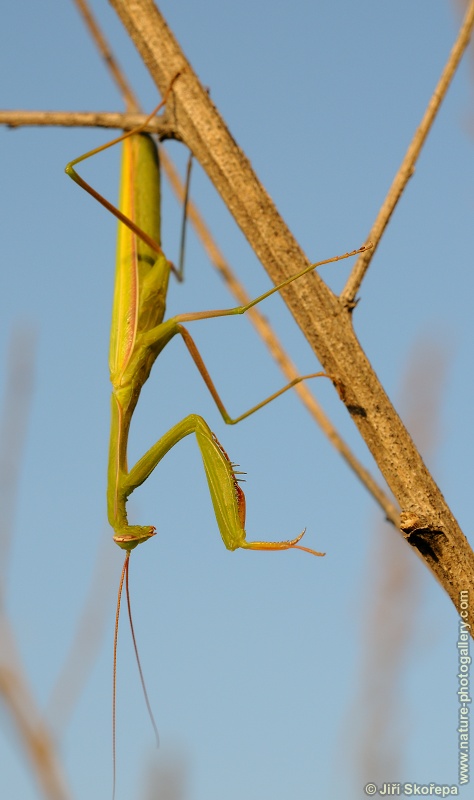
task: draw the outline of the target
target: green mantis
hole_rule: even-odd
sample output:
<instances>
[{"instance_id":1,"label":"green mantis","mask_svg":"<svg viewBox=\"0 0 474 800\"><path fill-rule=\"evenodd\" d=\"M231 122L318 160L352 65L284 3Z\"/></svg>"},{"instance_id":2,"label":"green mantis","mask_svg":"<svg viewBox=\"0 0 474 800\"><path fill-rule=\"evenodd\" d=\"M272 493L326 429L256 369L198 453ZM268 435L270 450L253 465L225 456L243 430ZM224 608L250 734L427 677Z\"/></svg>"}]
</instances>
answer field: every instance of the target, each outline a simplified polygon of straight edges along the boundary
<instances>
[{"instance_id":1,"label":"green mantis","mask_svg":"<svg viewBox=\"0 0 474 800\"><path fill-rule=\"evenodd\" d=\"M154 525L132 525L128 522L126 506L128 498L150 475L169 450L188 434L194 434L200 449L216 519L224 544L229 549L284 550L296 548L318 556L324 554L298 544L305 532L293 539L275 542L247 541L245 527L245 497L238 481L237 473L226 452L202 417L191 413L168 431L129 469L127 461L127 447L131 422L142 389L158 356L175 335L181 336L226 423L236 424L305 378L328 376L321 372L296 379L253 408L235 419L231 418L221 400L191 336L182 323L243 313L292 281L322 264L348 257L361 250L314 264L244 306L228 309L181 314L165 321L165 306L170 273L177 272L161 251L160 222L160 174L157 148L150 136L140 132L146 124L70 162L66 168L66 173L119 219L117 254L109 359L112 387L107 492L108 519L114 531L113 539L126 553L118 595L114 647L113 721L114 789L115 785L115 715L116 655L120 601L124 579L133 640L146 701L152 722L157 732L147 697L133 631L128 585L130 551L156 534ZM113 206L77 174L74 165L121 141L123 145L119 210Z\"/></svg>"},{"instance_id":2,"label":"green mantis","mask_svg":"<svg viewBox=\"0 0 474 800\"><path fill-rule=\"evenodd\" d=\"M114 531L114 541L127 553L156 534L155 526L129 525L125 504L131 493L146 480L168 451L187 435L194 433L201 452L217 523L225 546L229 549L283 550L297 548L318 555L324 555L299 544L304 532L293 539L277 542L247 541L245 529L245 497L229 457L202 417L191 413L157 441L130 470L127 464L127 445L131 421L142 389L158 356L171 339L179 334L189 350L225 421L231 425L248 416L304 378L297 379L235 420L228 415L193 341L183 322L242 313L300 276L294 276L244 307L184 314L165 320L165 304L170 272L174 269L160 248L160 177L157 148L150 137L135 130L70 162L66 168L66 173L120 219L109 359L112 392L107 494L108 519ZM75 164L123 140L122 173L119 210L102 197L77 174ZM314 264L299 274L304 274L319 265Z\"/></svg>"}]
</instances>

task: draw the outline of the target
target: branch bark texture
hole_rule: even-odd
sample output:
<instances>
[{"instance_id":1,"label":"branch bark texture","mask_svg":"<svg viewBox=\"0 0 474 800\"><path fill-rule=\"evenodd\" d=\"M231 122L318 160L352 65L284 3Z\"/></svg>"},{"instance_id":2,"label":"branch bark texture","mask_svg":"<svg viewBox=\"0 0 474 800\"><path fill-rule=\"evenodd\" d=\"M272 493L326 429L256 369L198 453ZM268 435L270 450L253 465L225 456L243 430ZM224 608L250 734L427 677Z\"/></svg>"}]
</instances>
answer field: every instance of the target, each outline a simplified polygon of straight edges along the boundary
<instances>
[{"instance_id":1,"label":"branch bark texture","mask_svg":"<svg viewBox=\"0 0 474 800\"><path fill-rule=\"evenodd\" d=\"M281 293L326 372L336 378L342 400L365 441L402 510L400 528L406 539L419 553L459 609L459 591L468 589L474 599L474 554L405 428L378 380L353 330L351 312L332 292L318 275L313 273L306 278L298 280ZM150 0L111 0L147 66L162 96L178 73L167 106L177 137L188 146L204 168L273 281L277 283L307 266L309 262L254 173L250 163L233 139L220 115L189 64L159 11ZM474 626L474 603L471 603L470 621Z\"/></svg>"}]
</instances>

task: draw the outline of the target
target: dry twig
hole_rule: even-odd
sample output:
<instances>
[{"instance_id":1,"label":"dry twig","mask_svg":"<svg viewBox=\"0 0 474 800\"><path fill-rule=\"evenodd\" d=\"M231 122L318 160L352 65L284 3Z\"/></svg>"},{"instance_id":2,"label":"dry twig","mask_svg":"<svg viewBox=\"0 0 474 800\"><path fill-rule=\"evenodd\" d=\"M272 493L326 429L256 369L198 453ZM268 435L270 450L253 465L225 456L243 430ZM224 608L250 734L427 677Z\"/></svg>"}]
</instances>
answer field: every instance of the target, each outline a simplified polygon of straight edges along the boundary
<instances>
[{"instance_id":1,"label":"dry twig","mask_svg":"<svg viewBox=\"0 0 474 800\"><path fill-rule=\"evenodd\" d=\"M468 8L455 43L421 121L408 148L403 160L370 231L368 238L374 245L373 249L367 251L359 256L350 274L346 284L340 296L341 301L349 307L353 305L355 298L382 236L408 182L415 170L415 165L424 144L459 64L462 56L468 45L474 25L474 3L471 2Z\"/></svg>"}]
</instances>

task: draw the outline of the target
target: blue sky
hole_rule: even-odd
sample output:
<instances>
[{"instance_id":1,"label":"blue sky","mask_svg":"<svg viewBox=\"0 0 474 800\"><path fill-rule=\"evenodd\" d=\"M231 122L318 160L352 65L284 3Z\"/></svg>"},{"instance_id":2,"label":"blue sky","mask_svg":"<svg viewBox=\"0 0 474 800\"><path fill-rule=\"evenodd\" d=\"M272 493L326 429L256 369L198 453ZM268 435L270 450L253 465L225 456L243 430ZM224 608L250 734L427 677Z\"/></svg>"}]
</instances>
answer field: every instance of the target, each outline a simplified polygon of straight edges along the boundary
<instances>
[{"instance_id":1,"label":"blue sky","mask_svg":"<svg viewBox=\"0 0 474 800\"><path fill-rule=\"evenodd\" d=\"M121 630L119 661L117 799L146 796L147 776L155 769L161 783L178 769L184 797L194 800L262 800L362 798L364 780L355 764L366 709L357 704L364 677L370 609L383 604L384 574L395 555L385 549L397 536L295 398L289 394L238 427L226 429L180 342L174 341L156 364L135 416L130 461L134 461L164 432L191 411L205 417L229 454L246 472L248 538L288 538L307 527L306 544L328 554L317 560L300 553L227 553L220 540L196 443L190 438L175 448L129 505L132 518L157 526L159 536L132 555L131 574L136 631L162 745L156 755L125 623ZM90 671L61 735L60 748L73 798L109 797L111 780L111 668L114 600L123 558L106 523L105 494L109 415L108 344L114 266L115 222L63 174L68 160L112 137L107 132L83 130L1 130L1 207L3 263L0 294L1 388L5 385L7 353L14 328L29 332L35 343L34 387L8 564L5 601L30 684L40 706L46 708L73 637L96 569L100 575L89 627L105 617ZM452 2L302 2L166 2L159 5L233 134L311 260L317 260L358 247L364 241L434 87L456 35L459 20ZM471 536L472 430L472 262L473 164L472 64L469 53L456 77L412 179L368 273L354 317L356 332L390 397L398 404L403 380L420 341L428 342L441 387L437 449L427 460L467 538ZM448 598L413 555L412 639L384 735L394 737L400 771L385 780L456 783L456 615ZM24 0L5 9L1 58L3 108L117 110L123 106L72 4ZM231 413L241 413L284 382L245 319L197 322L191 331ZM191 190L222 249L253 296L268 288L268 279L198 166ZM168 313L234 305L190 233L186 285L171 287ZM157 104L156 91L108 4L91 3L146 110ZM0 752L6 797L39 797L7 717L3 713ZM263 307L303 374L317 370L310 350L279 298ZM331 386L321 380L311 388L361 460L375 472L371 458ZM88 164L88 177L111 199L117 196L119 153L116 149ZM165 189L162 242L169 258L177 260L180 211ZM333 290L341 290L351 266L345 262L321 271ZM427 380L421 369L400 409L403 417ZM187 152L174 142L166 147L183 170Z\"/></svg>"}]
</instances>

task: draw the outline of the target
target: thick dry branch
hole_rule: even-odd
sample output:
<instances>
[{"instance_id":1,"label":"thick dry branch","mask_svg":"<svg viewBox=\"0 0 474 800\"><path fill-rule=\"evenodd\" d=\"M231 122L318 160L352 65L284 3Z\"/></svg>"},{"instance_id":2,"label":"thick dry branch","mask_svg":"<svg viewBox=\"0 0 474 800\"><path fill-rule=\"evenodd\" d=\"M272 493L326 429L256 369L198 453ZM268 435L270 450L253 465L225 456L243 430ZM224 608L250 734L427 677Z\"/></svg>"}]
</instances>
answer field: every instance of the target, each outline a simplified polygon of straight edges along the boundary
<instances>
[{"instance_id":1,"label":"thick dry branch","mask_svg":"<svg viewBox=\"0 0 474 800\"><path fill-rule=\"evenodd\" d=\"M336 377L342 389L341 397L402 509L401 529L409 543L416 548L459 609L459 591L469 589L474 597L474 554L402 423L381 386L354 333L350 313L316 273L293 284L283 292L286 302L326 371ZM168 106L173 115L177 135L188 145L211 179L259 258L275 283L303 269L309 262L256 177L248 161L230 134L208 95L199 82L158 10L150 0L111 0L137 47L162 95L178 74ZM474 623L474 608L470 619Z\"/></svg>"},{"instance_id":2,"label":"thick dry branch","mask_svg":"<svg viewBox=\"0 0 474 800\"><path fill-rule=\"evenodd\" d=\"M373 242L374 247L359 256L352 270L345 287L340 295L342 302L351 307L379 243L398 202L409 180L414 172L416 162L461 59L470 39L474 25L474 1L471 1L467 11L456 41L452 49L439 81L429 102L420 124L415 133L391 186L374 222L369 234L369 240Z\"/></svg>"}]
</instances>

